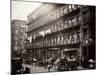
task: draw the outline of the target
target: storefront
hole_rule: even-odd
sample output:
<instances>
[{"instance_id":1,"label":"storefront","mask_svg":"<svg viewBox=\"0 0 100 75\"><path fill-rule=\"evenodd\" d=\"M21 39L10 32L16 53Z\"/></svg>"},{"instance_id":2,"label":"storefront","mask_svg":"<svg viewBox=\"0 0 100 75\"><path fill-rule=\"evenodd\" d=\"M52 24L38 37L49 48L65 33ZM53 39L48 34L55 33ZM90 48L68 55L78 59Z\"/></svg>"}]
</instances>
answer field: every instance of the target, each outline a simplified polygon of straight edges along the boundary
<instances>
[{"instance_id":1,"label":"storefront","mask_svg":"<svg viewBox=\"0 0 100 75\"><path fill-rule=\"evenodd\" d=\"M63 58L65 58L69 60L70 59L72 59L72 57L76 59L74 60L78 60L79 55L78 51L79 53L79 48L72 48L70 49L63 49Z\"/></svg>"}]
</instances>

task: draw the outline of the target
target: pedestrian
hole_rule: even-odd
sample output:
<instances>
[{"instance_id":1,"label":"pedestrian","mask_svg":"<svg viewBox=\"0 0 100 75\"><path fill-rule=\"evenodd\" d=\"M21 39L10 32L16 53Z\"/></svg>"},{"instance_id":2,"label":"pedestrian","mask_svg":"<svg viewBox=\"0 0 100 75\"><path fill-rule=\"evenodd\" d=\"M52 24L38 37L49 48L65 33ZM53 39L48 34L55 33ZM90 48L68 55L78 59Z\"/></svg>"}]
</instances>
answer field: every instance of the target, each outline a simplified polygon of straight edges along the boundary
<instances>
[{"instance_id":1,"label":"pedestrian","mask_svg":"<svg viewBox=\"0 0 100 75\"><path fill-rule=\"evenodd\" d=\"M30 73L30 68L26 67L24 72L22 73L25 74Z\"/></svg>"},{"instance_id":2,"label":"pedestrian","mask_svg":"<svg viewBox=\"0 0 100 75\"><path fill-rule=\"evenodd\" d=\"M36 58L33 58L33 64L31 65L36 66L37 60Z\"/></svg>"},{"instance_id":3,"label":"pedestrian","mask_svg":"<svg viewBox=\"0 0 100 75\"><path fill-rule=\"evenodd\" d=\"M58 65L60 61L59 57L58 60L57 58L55 62L54 63L54 67L56 71L58 69Z\"/></svg>"},{"instance_id":4,"label":"pedestrian","mask_svg":"<svg viewBox=\"0 0 100 75\"><path fill-rule=\"evenodd\" d=\"M48 62L48 66L47 66L49 73L50 71L50 70L52 67L52 58L51 57L46 61Z\"/></svg>"},{"instance_id":5,"label":"pedestrian","mask_svg":"<svg viewBox=\"0 0 100 75\"><path fill-rule=\"evenodd\" d=\"M52 65L50 64L48 64L48 72L50 72L50 70L52 67Z\"/></svg>"}]
</instances>

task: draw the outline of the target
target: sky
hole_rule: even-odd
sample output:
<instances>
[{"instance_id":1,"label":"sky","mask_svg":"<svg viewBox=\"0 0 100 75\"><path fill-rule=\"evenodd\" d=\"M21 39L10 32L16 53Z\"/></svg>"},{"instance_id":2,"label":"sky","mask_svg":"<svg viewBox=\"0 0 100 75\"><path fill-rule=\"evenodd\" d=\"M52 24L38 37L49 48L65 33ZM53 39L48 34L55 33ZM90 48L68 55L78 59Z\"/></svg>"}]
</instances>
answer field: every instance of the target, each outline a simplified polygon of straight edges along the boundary
<instances>
[{"instance_id":1,"label":"sky","mask_svg":"<svg viewBox=\"0 0 100 75\"><path fill-rule=\"evenodd\" d=\"M30 2L16 1L12 1L12 7L11 5L12 10L11 8L12 16L12 21L13 19L22 20L27 20L27 16L38 7L41 3L35 2Z\"/></svg>"}]
</instances>

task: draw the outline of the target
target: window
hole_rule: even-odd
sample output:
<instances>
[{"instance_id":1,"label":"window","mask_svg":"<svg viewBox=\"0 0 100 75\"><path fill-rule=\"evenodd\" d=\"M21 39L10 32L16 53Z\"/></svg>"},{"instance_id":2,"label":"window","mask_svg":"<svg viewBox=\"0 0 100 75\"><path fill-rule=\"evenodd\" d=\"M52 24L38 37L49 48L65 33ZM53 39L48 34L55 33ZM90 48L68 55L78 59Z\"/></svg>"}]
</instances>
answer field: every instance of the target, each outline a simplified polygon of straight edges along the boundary
<instances>
[{"instance_id":1,"label":"window","mask_svg":"<svg viewBox=\"0 0 100 75\"><path fill-rule=\"evenodd\" d=\"M69 19L68 23L69 21L69 27L73 26L72 25L72 21Z\"/></svg>"},{"instance_id":2,"label":"window","mask_svg":"<svg viewBox=\"0 0 100 75\"><path fill-rule=\"evenodd\" d=\"M60 36L58 36L57 40L57 44L60 44Z\"/></svg>"},{"instance_id":3,"label":"window","mask_svg":"<svg viewBox=\"0 0 100 75\"><path fill-rule=\"evenodd\" d=\"M64 27L64 22L62 20L61 25L61 31Z\"/></svg>"},{"instance_id":4,"label":"window","mask_svg":"<svg viewBox=\"0 0 100 75\"><path fill-rule=\"evenodd\" d=\"M74 43L75 39L74 40L75 36L74 38L74 33L72 33L71 36L71 43Z\"/></svg>"},{"instance_id":5,"label":"window","mask_svg":"<svg viewBox=\"0 0 100 75\"><path fill-rule=\"evenodd\" d=\"M57 37L55 37L55 46L57 43Z\"/></svg>"},{"instance_id":6,"label":"window","mask_svg":"<svg viewBox=\"0 0 100 75\"><path fill-rule=\"evenodd\" d=\"M63 28L63 23L61 21L59 24L59 30L62 30Z\"/></svg>"},{"instance_id":7,"label":"window","mask_svg":"<svg viewBox=\"0 0 100 75\"><path fill-rule=\"evenodd\" d=\"M48 46L50 46L50 39L48 39Z\"/></svg>"},{"instance_id":8,"label":"window","mask_svg":"<svg viewBox=\"0 0 100 75\"><path fill-rule=\"evenodd\" d=\"M18 43L18 41L15 41L16 46Z\"/></svg>"},{"instance_id":9,"label":"window","mask_svg":"<svg viewBox=\"0 0 100 75\"><path fill-rule=\"evenodd\" d=\"M51 25L51 32L54 32L54 25Z\"/></svg>"},{"instance_id":10,"label":"window","mask_svg":"<svg viewBox=\"0 0 100 75\"><path fill-rule=\"evenodd\" d=\"M72 9L75 10L75 5L72 5Z\"/></svg>"},{"instance_id":11,"label":"window","mask_svg":"<svg viewBox=\"0 0 100 75\"><path fill-rule=\"evenodd\" d=\"M18 30L15 30L16 33L14 34L18 34Z\"/></svg>"},{"instance_id":12,"label":"window","mask_svg":"<svg viewBox=\"0 0 100 75\"><path fill-rule=\"evenodd\" d=\"M84 7L80 5L78 5L78 9L79 7L80 9Z\"/></svg>"},{"instance_id":13,"label":"window","mask_svg":"<svg viewBox=\"0 0 100 75\"><path fill-rule=\"evenodd\" d=\"M51 22L54 18L53 15L51 15Z\"/></svg>"},{"instance_id":14,"label":"window","mask_svg":"<svg viewBox=\"0 0 100 75\"><path fill-rule=\"evenodd\" d=\"M14 50L17 51L18 49L18 47L16 46L14 46Z\"/></svg>"},{"instance_id":15,"label":"window","mask_svg":"<svg viewBox=\"0 0 100 75\"><path fill-rule=\"evenodd\" d=\"M74 9L78 9L78 5L73 6L76 8Z\"/></svg>"},{"instance_id":16,"label":"window","mask_svg":"<svg viewBox=\"0 0 100 75\"><path fill-rule=\"evenodd\" d=\"M77 18L75 16L74 21L74 25L77 25Z\"/></svg>"},{"instance_id":17,"label":"window","mask_svg":"<svg viewBox=\"0 0 100 75\"><path fill-rule=\"evenodd\" d=\"M81 22L81 16L78 16L77 19L78 22Z\"/></svg>"},{"instance_id":18,"label":"window","mask_svg":"<svg viewBox=\"0 0 100 75\"><path fill-rule=\"evenodd\" d=\"M66 8L63 8L64 14L67 14L68 12L68 8L64 7Z\"/></svg>"},{"instance_id":19,"label":"window","mask_svg":"<svg viewBox=\"0 0 100 75\"><path fill-rule=\"evenodd\" d=\"M66 5L65 7L67 10L68 13L69 11L69 5Z\"/></svg>"},{"instance_id":20,"label":"window","mask_svg":"<svg viewBox=\"0 0 100 75\"><path fill-rule=\"evenodd\" d=\"M73 11L72 10L72 5L69 5L69 12Z\"/></svg>"},{"instance_id":21,"label":"window","mask_svg":"<svg viewBox=\"0 0 100 75\"><path fill-rule=\"evenodd\" d=\"M57 9L56 13L56 17L59 18L59 11Z\"/></svg>"},{"instance_id":22,"label":"window","mask_svg":"<svg viewBox=\"0 0 100 75\"><path fill-rule=\"evenodd\" d=\"M76 44L77 40L77 33L75 32L73 36L75 40L74 41Z\"/></svg>"},{"instance_id":23,"label":"window","mask_svg":"<svg viewBox=\"0 0 100 75\"><path fill-rule=\"evenodd\" d=\"M85 25L88 21L89 17L89 16L86 10L85 12L84 10L83 15L83 19Z\"/></svg>"},{"instance_id":24,"label":"window","mask_svg":"<svg viewBox=\"0 0 100 75\"><path fill-rule=\"evenodd\" d=\"M74 25L75 19L73 17L72 21L72 25Z\"/></svg>"},{"instance_id":25,"label":"window","mask_svg":"<svg viewBox=\"0 0 100 75\"><path fill-rule=\"evenodd\" d=\"M68 21L66 19L64 22L64 28L67 28L68 26Z\"/></svg>"},{"instance_id":26,"label":"window","mask_svg":"<svg viewBox=\"0 0 100 75\"><path fill-rule=\"evenodd\" d=\"M51 45L53 45L53 38L51 38Z\"/></svg>"},{"instance_id":27,"label":"window","mask_svg":"<svg viewBox=\"0 0 100 75\"><path fill-rule=\"evenodd\" d=\"M63 37L63 42L65 45L66 38L64 34Z\"/></svg>"},{"instance_id":28,"label":"window","mask_svg":"<svg viewBox=\"0 0 100 75\"><path fill-rule=\"evenodd\" d=\"M67 34L63 35L63 43L66 44L67 42Z\"/></svg>"},{"instance_id":29,"label":"window","mask_svg":"<svg viewBox=\"0 0 100 75\"><path fill-rule=\"evenodd\" d=\"M60 30L60 26L61 26L59 21L57 28L58 26L58 32Z\"/></svg>"},{"instance_id":30,"label":"window","mask_svg":"<svg viewBox=\"0 0 100 75\"><path fill-rule=\"evenodd\" d=\"M60 10L60 16L63 16L64 12L62 8Z\"/></svg>"},{"instance_id":31,"label":"window","mask_svg":"<svg viewBox=\"0 0 100 75\"><path fill-rule=\"evenodd\" d=\"M57 23L56 26L56 31L60 30L59 29L59 23Z\"/></svg>"},{"instance_id":32,"label":"window","mask_svg":"<svg viewBox=\"0 0 100 75\"><path fill-rule=\"evenodd\" d=\"M53 37L53 45L55 45L55 37Z\"/></svg>"},{"instance_id":33,"label":"window","mask_svg":"<svg viewBox=\"0 0 100 75\"><path fill-rule=\"evenodd\" d=\"M57 19L57 15L55 11L54 15L54 19Z\"/></svg>"},{"instance_id":34,"label":"window","mask_svg":"<svg viewBox=\"0 0 100 75\"><path fill-rule=\"evenodd\" d=\"M77 42L81 41L80 40L81 36L80 32L77 32Z\"/></svg>"},{"instance_id":35,"label":"window","mask_svg":"<svg viewBox=\"0 0 100 75\"><path fill-rule=\"evenodd\" d=\"M76 19L77 18L73 18L72 20L72 24L75 25L77 24Z\"/></svg>"},{"instance_id":36,"label":"window","mask_svg":"<svg viewBox=\"0 0 100 75\"><path fill-rule=\"evenodd\" d=\"M68 34L68 35L67 39L68 38L67 42L69 45L70 41L70 34Z\"/></svg>"},{"instance_id":37,"label":"window","mask_svg":"<svg viewBox=\"0 0 100 75\"><path fill-rule=\"evenodd\" d=\"M63 34L61 37L61 44L63 44Z\"/></svg>"}]
</instances>

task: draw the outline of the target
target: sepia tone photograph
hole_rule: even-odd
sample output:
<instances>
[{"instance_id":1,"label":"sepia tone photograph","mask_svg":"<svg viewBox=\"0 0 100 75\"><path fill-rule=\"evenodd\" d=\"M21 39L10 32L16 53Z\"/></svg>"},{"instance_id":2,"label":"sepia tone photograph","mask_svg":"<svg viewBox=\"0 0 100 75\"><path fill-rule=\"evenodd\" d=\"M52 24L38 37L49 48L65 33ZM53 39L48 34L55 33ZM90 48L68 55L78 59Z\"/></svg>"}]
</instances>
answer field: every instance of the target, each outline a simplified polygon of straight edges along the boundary
<instances>
[{"instance_id":1,"label":"sepia tone photograph","mask_svg":"<svg viewBox=\"0 0 100 75\"><path fill-rule=\"evenodd\" d=\"M95 70L96 68L96 6L71 4L65 4L42 2L31 1L25 0L11 0L11 74L27 74L42 73L59 72L66 71Z\"/></svg>"}]
</instances>

